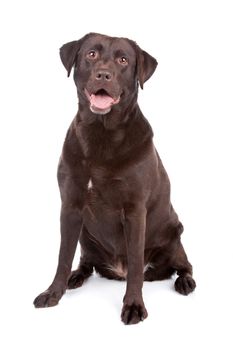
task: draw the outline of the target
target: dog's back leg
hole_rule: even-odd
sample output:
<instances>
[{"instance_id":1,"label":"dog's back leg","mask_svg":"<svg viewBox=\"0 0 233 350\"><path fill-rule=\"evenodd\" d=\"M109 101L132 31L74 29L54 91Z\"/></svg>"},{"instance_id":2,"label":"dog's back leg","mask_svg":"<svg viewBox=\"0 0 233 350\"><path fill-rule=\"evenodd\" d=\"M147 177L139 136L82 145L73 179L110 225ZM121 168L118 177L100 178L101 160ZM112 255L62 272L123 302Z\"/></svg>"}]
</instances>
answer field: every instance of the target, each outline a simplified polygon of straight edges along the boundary
<instances>
[{"instance_id":1,"label":"dog's back leg","mask_svg":"<svg viewBox=\"0 0 233 350\"><path fill-rule=\"evenodd\" d=\"M151 262L144 273L144 281L151 281L162 280L171 278L171 277L175 271L176 270L169 265L163 266L154 266Z\"/></svg>"},{"instance_id":2,"label":"dog's back leg","mask_svg":"<svg viewBox=\"0 0 233 350\"><path fill-rule=\"evenodd\" d=\"M90 277L93 272L93 264L90 262L88 260L85 256L85 255L80 258L80 260L79 265L77 269L77 270L72 271L72 272L68 280L68 289L74 289L82 286L82 285L87 278Z\"/></svg>"},{"instance_id":3,"label":"dog's back leg","mask_svg":"<svg viewBox=\"0 0 233 350\"><path fill-rule=\"evenodd\" d=\"M180 242L175 254L173 262L173 266L177 272L178 276L180 276L176 279L175 284L175 290L180 293L184 295L188 295L190 293L195 289L196 285L195 281L192 277L192 266L189 262L183 247L182 243Z\"/></svg>"}]
</instances>

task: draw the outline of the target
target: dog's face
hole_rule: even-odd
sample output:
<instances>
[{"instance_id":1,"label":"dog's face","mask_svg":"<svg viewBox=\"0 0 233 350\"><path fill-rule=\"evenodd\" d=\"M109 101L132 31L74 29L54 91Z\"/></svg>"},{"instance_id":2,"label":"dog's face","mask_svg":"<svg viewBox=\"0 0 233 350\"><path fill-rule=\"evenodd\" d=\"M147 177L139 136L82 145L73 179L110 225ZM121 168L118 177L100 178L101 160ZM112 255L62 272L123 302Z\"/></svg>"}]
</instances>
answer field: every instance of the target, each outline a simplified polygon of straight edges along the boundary
<instances>
[{"instance_id":1,"label":"dog's face","mask_svg":"<svg viewBox=\"0 0 233 350\"><path fill-rule=\"evenodd\" d=\"M74 41L63 45L60 51L61 59L70 76L71 67L74 67L74 80L77 87L79 99L82 103L88 104L92 113L97 114L107 114L114 108L122 109L122 105L127 105L137 95L138 81L143 88L143 83L151 77L157 65L156 60L147 53L139 48L136 43L128 39L120 38L115 38L93 33L90 33L78 41Z\"/></svg>"}]
</instances>

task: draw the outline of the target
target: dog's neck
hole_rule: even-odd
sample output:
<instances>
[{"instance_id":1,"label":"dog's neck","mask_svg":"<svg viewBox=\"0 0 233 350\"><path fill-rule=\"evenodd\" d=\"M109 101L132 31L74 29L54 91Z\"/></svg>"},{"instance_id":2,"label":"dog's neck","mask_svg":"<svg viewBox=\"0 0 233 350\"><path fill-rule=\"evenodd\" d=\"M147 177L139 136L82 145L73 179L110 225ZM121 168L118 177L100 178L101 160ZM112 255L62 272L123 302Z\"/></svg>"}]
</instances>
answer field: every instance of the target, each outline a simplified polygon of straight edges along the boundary
<instances>
[{"instance_id":1,"label":"dog's neck","mask_svg":"<svg viewBox=\"0 0 233 350\"><path fill-rule=\"evenodd\" d=\"M85 158L94 160L98 163L121 162L131 157L131 153L137 154L140 156L141 151L146 145L152 142L153 133L149 123L143 115L137 103L137 101L129 110L119 114L114 110L105 115L96 115L94 114L86 108L82 108L82 104L79 104L80 108L75 119L75 127L77 136L81 145Z\"/></svg>"}]
</instances>

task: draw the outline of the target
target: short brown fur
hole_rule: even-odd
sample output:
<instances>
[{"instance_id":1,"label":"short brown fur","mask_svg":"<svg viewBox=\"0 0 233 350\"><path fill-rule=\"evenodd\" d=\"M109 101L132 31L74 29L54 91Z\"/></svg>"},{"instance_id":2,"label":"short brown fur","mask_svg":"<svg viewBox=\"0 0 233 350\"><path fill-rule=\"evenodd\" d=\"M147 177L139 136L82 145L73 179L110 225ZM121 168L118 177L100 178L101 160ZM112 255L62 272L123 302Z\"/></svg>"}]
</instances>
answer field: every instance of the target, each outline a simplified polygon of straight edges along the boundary
<instances>
[{"instance_id":1,"label":"short brown fur","mask_svg":"<svg viewBox=\"0 0 233 350\"><path fill-rule=\"evenodd\" d=\"M146 52L140 49L135 42L124 38L114 38L98 34L91 33L79 40L65 44L60 51L61 59L69 75L74 66L74 80L77 87L79 102L79 110L67 133L58 169L58 179L62 201L61 218L61 241L58 266L53 282L47 290L34 300L35 307L55 306L67 289L80 287L95 269L99 274L110 279L127 279L127 285L121 317L124 324L134 324L147 317L147 313L142 296L143 280L148 281L161 280L169 277L177 271L178 277L175 283L175 288L179 293L187 295L195 289L195 282L192 277L192 266L188 261L180 239L183 228L170 202L170 183L166 172L152 141L153 131L139 108L137 101L138 85L143 86L153 73L157 65L156 60ZM85 91L95 92L103 89L116 100L120 95L119 102L111 106L111 110L105 113L96 113L92 111ZM78 269L71 273L72 263L78 241L81 246L81 257Z\"/></svg>"}]
</instances>

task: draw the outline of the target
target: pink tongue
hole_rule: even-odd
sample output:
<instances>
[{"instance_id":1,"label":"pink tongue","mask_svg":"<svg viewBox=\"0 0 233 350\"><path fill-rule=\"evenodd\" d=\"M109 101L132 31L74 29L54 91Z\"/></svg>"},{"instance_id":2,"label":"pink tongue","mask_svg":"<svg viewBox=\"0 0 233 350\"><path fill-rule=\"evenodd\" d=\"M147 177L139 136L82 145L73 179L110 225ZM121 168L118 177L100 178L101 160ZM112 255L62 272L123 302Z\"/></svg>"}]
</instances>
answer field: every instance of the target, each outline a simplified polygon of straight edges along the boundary
<instances>
[{"instance_id":1,"label":"pink tongue","mask_svg":"<svg viewBox=\"0 0 233 350\"><path fill-rule=\"evenodd\" d=\"M114 102L114 99L111 97L107 95L97 95L93 94L90 96L90 100L91 106L95 106L97 108L102 109L106 109L110 107Z\"/></svg>"}]
</instances>

